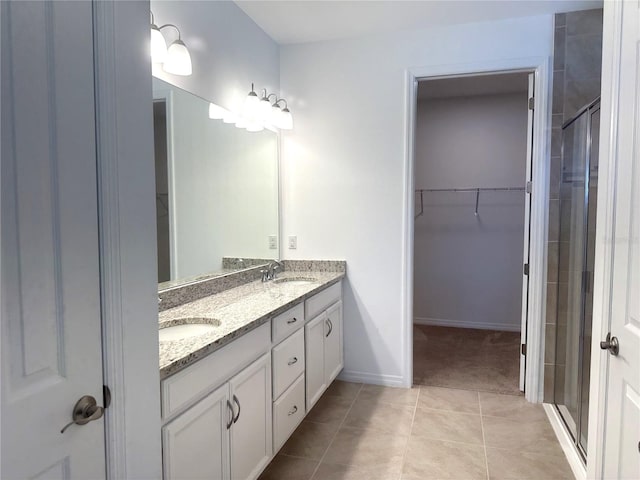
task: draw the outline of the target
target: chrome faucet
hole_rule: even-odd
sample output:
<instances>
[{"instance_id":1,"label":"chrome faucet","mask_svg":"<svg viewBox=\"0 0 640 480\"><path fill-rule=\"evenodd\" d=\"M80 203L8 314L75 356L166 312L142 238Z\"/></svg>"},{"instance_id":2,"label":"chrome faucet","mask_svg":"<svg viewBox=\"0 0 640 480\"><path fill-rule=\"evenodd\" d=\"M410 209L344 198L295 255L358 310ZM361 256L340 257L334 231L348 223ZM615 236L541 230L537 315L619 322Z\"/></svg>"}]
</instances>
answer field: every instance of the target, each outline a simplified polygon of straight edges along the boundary
<instances>
[{"instance_id":1,"label":"chrome faucet","mask_svg":"<svg viewBox=\"0 0 640 480\"><path fill-rule=\"evenodd\" d=\"M267 280L275 280L277 275L277 272L283 270L283 264L280 262L275 260L269 263L267 268L268 272L267 274L268 276Z\"/></svg>"}]
</instances>

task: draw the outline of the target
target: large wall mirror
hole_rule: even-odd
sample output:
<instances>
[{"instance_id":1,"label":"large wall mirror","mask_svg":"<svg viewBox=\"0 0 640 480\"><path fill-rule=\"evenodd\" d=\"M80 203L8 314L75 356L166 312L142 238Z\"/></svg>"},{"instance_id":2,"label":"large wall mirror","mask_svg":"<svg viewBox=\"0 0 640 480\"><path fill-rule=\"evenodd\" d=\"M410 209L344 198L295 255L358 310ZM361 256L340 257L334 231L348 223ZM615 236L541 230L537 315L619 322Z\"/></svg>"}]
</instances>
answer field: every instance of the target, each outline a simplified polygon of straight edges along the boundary
<instances>
[{"instance_id":1,"label":"large wall mirror","mask_svg":"<svg viewBox=\"0 0 640 480\"><path fill-rule=\"evenodd\" d=\"M279 258L278 153L278 135L272 131L250 132L208 117L210 102L154 77L153 82L153 106L155 153L158 266L158 281L160 290L249 267Z\"/></svg>"}]
</instances>

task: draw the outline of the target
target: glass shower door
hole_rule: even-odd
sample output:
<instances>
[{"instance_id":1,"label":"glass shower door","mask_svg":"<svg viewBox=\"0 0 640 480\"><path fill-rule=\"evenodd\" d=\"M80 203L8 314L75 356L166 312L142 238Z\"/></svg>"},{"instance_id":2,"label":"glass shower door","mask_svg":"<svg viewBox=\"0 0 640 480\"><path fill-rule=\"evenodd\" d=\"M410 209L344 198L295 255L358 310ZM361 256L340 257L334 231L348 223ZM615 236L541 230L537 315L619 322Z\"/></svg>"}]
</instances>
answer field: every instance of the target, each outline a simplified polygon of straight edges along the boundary
<instances>
[{"instance_id":1,"label":"glass shower door","mask_svg":"<svg viewBox=\"0 0 640 480\"><path fill-rule=\"evenodd\" d=\"M555 402L562 417L582 454L586 455L590 353L593 291L591 287L593 278L595 218L596 207L599 121L599 103L588 108L563 128L563 163L560 188L560 233L558 253L558 303L556 333Z\"/></svg>"}]
</instances>

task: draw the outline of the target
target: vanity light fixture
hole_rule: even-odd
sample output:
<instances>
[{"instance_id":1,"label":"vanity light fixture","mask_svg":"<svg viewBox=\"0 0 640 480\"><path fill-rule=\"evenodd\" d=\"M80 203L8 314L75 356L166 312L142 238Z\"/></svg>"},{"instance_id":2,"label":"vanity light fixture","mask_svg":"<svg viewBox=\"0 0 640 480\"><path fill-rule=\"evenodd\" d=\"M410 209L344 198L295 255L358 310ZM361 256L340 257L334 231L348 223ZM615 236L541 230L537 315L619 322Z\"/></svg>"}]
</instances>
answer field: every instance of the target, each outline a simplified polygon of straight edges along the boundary
<instances>
[{"instance_id":1,"label":"vanity light fixture","mask_svg":"<svg viewBox=\"0 0 640 480\"><path fill-rule=\"evenodd\" d=\"M266 89L262 89L261 98L256 93L252 82L251 90L245 99L241 113L236 113L229 111L222 107L213 103L209 103L209 119L220 119L227 124L234 124L238 128L243 128L250 132L259 132L266 128L272 131L276 131L276 129L291 130L293 127L293 118L288 108L286 99L278 99L276 94L273 93L269 94ZM284 108L280 107L280 102L284 102ZM275 97L275 101L271 103L271 97Z\"/></svg>"},{"instance_id":2,"label":"vanity light fixture","mask_svg":"<svg viewBox=\"0 0 640 480\"><path fill-rule=\"evenodd\" d=\"M259 116L263 122L268 123L272 123L272 105L269 99L270 99L271 95L275 97L277 102L277 97L274 93L268 94L266 89L263 89L263 95L259 103Z\"/></svg>"},{"instance_id":3,"label":"vanity light fixture","mask_svg":"<svg viewBox=\"0 0 640 480\"><path fill-rule=\"evenodd\" d=\"M151 57L153 63L162 63L165 61L167 54L167 46L164 37L160 31L159 27L155 24L154 19L153 13L151 11L151 41L150 45L151 49Z\"/></svg>"},{"instance_id":4,"label":"vanity light fixture","mask_svg":"<svg viewBox=\"0 0 640 480\"><path fill-rule=\"evenodd\" d=\"M279 111L275 120L275 126L283 130L291 130L293 127L293 120L291 112L289 111L287 101L284 99L280 99L275 103L284 102L285 104L285 108Z\"/></svg>"},{"instance_id":5,"label":"vanity light fixture","mask_svg":"<svg viewBox=\"0 0 640 480\"><path fill-rule=\"evenodd\" d=\"M163 63L163 68L166 72L177 75L188 76L192 74L192 64L190 54L185 44L181 39L181 33L177 26L173 24L165 24L159 27L154 23L153 14L151 11L152 22L151 25L151 55L153 63ZM177 31L178 37L167 49L166 42L161 30L168 27L172 27Z\"/></svg>"}]
</instances>

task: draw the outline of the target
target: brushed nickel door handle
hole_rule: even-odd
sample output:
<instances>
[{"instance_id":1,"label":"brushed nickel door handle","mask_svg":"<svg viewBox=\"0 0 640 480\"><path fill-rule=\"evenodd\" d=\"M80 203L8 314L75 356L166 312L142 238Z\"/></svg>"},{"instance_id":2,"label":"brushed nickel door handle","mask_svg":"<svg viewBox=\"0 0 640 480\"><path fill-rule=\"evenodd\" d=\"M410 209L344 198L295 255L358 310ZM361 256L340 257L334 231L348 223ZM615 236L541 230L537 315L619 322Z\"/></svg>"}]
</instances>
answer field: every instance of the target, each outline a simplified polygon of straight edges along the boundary
<instances>
[{"instance_id":1,"label":"brushed nickel door handle","mask_svg":"<svg viewBox=\"0 0 640 480\"><path fill-rule=\"evenodd\" d=\"M233 406L229 400L227 398L227 406L230 412L230 418L226 426L226 427L228 431L234 422L235 413L233 407Z\"/></svg>"},{"instance_id":2,"label":"brushed nickel door handle","mask_svg":"<svg viewBox=\"0 0 640 480\"><path fill-rule=\"evenodd\" d=\"M241 410L241 406L239 401L236 395L234 393L233 398L233 400L236 404L238 407L238 411L234 419L233 418L233 423L236 423L238 420L240 416Z\"/></svg>"},{"instance_id":3,"label":"brushed nickel door handle","mask_svg":"<svg viewBox=\"0 0 640 480\"><path fill-rule=\"evenodd\" d=\"M600 342L600 348L603 350L608 350L612 356L617 356L619 352L619 343L617 337L611 335L610 331L607 335L606 340Z\"/></svg>"},{"instance_id":4,"label":"brushed nickel door handle","mask_svg":"<svg viewBox=\"0 0 640 480\"><path fill-rule=\"evenodd\" d=\"M72 421L62 428L61 433L65 432L67 428L74 424L79 425L84 425L90 422L98 419L102 417L105 409L101 406L98 406L94 396L85 395L78 400L75 405L72 412Z\"/></svg>"}]
</instances>

